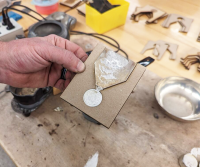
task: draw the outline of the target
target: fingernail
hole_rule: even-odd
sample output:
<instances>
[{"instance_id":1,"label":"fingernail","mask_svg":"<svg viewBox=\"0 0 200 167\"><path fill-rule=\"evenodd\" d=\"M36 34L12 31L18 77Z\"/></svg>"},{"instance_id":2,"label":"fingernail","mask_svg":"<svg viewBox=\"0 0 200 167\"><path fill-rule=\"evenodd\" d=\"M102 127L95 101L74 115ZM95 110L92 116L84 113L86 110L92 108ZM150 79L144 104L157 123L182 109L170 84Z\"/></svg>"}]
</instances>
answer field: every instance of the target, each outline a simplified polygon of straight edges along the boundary
<instances>
[{"instance_id":1,"label":"fingernail","mask_svg":"<svg viewBox=\"0 0 200 167\"><path fill-rule=\"evenodd\" d=\"M81 61L80 60L77 66L78 73L79 72L83 72L85 69L85 64Z\"/></svg>"}]
</instances>

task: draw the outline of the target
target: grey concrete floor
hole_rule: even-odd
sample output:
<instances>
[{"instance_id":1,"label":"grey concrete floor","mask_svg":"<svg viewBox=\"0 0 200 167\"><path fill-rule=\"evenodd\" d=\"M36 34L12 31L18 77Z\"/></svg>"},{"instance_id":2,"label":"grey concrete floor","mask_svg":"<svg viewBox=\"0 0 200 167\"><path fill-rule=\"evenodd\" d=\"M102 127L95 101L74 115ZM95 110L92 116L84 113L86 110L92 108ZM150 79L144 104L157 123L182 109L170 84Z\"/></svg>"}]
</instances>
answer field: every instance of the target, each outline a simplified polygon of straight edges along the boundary
<instances>
[{"instance_id":1,"label":"grey concrete floor","mask_svg":"<svg viewBox=\"0 0 200 167\"><path fill-rule=\"evenodd\" d=\"M17 167L15 165L10 158L6 153L0 145L0 167Z\"/></svg>"}]
</instances>

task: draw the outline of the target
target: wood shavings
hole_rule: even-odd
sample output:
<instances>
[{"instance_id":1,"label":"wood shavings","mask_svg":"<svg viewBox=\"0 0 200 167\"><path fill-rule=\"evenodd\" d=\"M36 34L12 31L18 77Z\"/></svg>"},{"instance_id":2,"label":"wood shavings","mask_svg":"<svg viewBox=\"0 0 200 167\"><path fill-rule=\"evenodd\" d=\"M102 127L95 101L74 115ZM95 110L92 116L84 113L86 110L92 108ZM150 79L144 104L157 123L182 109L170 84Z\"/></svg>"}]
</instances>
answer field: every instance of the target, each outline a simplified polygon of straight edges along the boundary
<instances>
[{"instance_id":1,"label":"wood shavings","mask_svg":"<svg viewBox=\"0 0 200 167\"><path fill-rule=\"evenodd\" d=\"M53 110L57 112L62 112L63 111L62 107L57 107Z\"/></svg>"}]
</instances>

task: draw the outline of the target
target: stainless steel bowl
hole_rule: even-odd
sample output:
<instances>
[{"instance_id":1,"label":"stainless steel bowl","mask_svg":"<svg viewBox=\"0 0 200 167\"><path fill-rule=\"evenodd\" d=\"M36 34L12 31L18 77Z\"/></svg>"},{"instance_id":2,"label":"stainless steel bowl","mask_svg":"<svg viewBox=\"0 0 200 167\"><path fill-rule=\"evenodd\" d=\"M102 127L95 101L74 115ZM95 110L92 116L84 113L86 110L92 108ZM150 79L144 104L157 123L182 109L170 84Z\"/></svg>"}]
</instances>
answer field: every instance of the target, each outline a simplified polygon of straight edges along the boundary
<instances>
[{"instance_id":1,"label":"stainless steel bowl","mask_svg":"<svg viewBox=\"0 0 200 167\"><path fill-rule=\"evenodd\" d=\"M171 77L163 79L156 84L155 89L155 96L159 104L164 110L166 114L176 120L183 121L194 121L200 119L200 84L197 83L189 79L188 79L181 77Z\"/></svg>"}]
</instances>

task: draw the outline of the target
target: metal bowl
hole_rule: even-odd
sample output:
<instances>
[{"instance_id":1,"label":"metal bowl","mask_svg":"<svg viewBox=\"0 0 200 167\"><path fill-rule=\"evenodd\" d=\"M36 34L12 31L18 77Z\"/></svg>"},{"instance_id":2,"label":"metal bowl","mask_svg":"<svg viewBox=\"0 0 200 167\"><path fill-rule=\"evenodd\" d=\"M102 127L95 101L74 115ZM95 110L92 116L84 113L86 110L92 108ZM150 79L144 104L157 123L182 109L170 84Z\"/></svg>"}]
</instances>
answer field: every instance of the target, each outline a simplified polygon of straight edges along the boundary
<instances>
[{"instance_id":1,"label":"metal bowl","mask_svg":"<svg viewBox=\"0 0 200 167\"><path fill-rule=\"evenodd\" d=\"M200 119L200 85L192 80L181 77L171 77L163 79L156 84L155 89L155 96L159 104L164 110L166 114L176 120L183 121L194 121Z\"/></svg>"}]
</instances>

